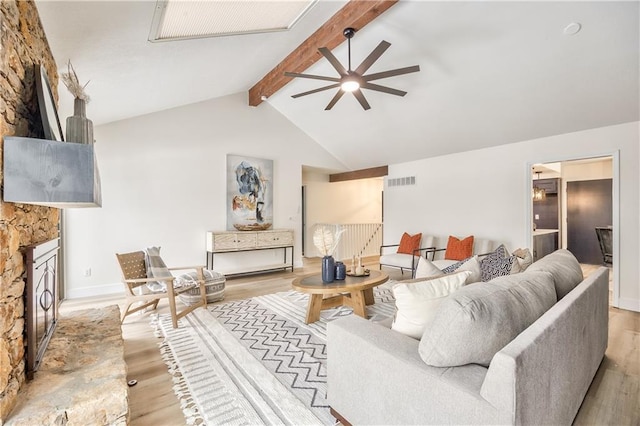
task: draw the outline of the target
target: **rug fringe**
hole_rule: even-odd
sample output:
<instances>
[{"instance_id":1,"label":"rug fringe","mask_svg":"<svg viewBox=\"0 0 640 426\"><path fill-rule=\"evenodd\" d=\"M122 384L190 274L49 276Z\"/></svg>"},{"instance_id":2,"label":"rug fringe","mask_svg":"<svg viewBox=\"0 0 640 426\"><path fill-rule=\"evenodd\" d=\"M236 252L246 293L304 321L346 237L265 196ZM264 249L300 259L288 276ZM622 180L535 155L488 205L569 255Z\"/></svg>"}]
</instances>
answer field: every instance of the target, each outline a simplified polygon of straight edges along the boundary
<instances>
[{"instance_id":1,"label":"rug fringe","mask_svg":"<svg viewBox=\"0 0 640 426\"><path fill-rule=\"evenodd\" d=\"M168 369L169 374L172 376L173 390L178 399L187 425L205 425L204 419L200 413L194 400L192 397L187 385L169 346L168 340L165 338L158 344L160 351L160 355ZM151 322L152 327L155 327L156 336L163 337L160 327L160 321L157 315Z\"/></svg>"}]
</instances>

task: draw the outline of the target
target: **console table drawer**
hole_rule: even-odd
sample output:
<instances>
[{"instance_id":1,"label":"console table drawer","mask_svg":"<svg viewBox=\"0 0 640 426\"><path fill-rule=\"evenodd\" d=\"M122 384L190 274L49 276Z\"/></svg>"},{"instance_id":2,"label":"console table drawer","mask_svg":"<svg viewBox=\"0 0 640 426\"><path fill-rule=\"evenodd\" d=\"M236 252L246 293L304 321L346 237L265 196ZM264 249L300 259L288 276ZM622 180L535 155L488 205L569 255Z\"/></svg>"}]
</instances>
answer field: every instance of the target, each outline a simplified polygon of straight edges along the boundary
<instances>
[{"instance_id":1,"label":"console table drawer","mask_svg":"<svg viewBox=\"0 0 640 426\"><path fill-rule=\"evenodd\" d=\"M256 247L256 233L209 233L209 237L207 243L207 251L215 252L226 251L232 251Z\"/></svg>"},{"instance_id":2,"label":"console table drawer","mask_svg":"<svg viewBox=\"0 0 640 426\"><path fill-rule=\"evenodd\" d=\"M257 234L257 247L267 247L289 245L293 245L293 233L290 231L275 231L273 232L263 232Z\"/></svg>"}]
</instances>

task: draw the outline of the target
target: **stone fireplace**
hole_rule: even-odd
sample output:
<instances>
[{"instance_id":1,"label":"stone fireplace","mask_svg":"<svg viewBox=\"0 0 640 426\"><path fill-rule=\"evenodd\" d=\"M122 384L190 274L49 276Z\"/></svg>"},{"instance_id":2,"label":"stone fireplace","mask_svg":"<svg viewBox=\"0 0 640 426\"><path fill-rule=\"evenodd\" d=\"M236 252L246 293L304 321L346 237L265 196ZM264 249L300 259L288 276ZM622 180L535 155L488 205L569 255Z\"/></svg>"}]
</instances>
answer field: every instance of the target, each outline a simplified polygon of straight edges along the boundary
<instances>
[{"instance_id":1,"label":"stone fireplace","mask_svg":"<svg viewBox=\"0 0 640 426\"><path fill-rule=\"evenodd\" d=\"M25 329L24 280L25 267L23 257L25 247L58 237L59 210L40 206L6 203L0 200L0 425L15 405L18 391L25 381L25 354L24 333ZM35 87L35 64L39 63L45 65L56 99L58 76L57 69L41 24L36 6L33 1L1 0L0 8L0 136L42 137L42 130ZM2 168L2 141L0 141L0 187L3 181Z\"/></svg>"}]
</instances>

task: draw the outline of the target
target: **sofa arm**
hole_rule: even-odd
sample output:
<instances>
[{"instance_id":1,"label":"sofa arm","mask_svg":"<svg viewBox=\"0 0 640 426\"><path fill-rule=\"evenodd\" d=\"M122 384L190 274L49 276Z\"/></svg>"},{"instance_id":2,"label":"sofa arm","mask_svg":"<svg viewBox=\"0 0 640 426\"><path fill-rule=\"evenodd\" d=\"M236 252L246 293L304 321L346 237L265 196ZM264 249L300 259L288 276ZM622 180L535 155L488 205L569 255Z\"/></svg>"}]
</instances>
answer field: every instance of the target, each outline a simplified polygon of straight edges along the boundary
<instances>
[{"instance_id":1,"label":"sofa arm","mask_svg":"<svg viewBox=\"0 0 640 426\"><path fill-rule=\"evenodd\" d=\"M504 423L509 416L499 412L479 395L487 369L476 364L454 368L439 368L426 365L418 355L418 341L387 328L352 315L327 323L327 398L330 406L351 424L391 424Z\"/></svg>"},{"instance_id":2,"label":"sofa arm","mask_svg":"<svg viewBox=\"0 0 640 426\"><path fill-rule=\"evenodd\" d=\"M604 356L608 342L608 268L601 267L582 282L494 356L480 394L499 409L512 412L514 424L571 424L575 417Z\"/></svg>"}]
</instances>

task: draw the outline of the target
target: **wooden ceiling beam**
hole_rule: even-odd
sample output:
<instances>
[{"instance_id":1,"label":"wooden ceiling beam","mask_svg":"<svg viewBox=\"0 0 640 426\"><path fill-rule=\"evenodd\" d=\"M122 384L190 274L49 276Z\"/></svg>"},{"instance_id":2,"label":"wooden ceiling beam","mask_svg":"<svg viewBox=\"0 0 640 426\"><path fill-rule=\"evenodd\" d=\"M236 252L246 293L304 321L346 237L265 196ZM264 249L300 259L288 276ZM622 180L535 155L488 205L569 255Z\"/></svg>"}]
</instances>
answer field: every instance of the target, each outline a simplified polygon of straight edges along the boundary
<instances>
[{"instance_id":1,"label":"wooden ceiling beam","mask_svg":"<svg viewBox=\"0 0 640 426\"><path fill-rule=\"evenodd\" d=\"M249 90L249 106L258 106L262 101L263 96L267 98L275 93L287 84L293 78L284 76L284 71L302 73L323 56L318 52L318 47L326 47L331 50L335 48L346 40L343 34L343 30L348 27L354 27L357 31L361 29L399 1L400 0L351 0L299 46Z\"/></svg>"},{"instance_id":2,"label":"wooden ceiling beam","mask_svg":"<svg viewBox=\"0 0 640 426\"><path fill-rule=\"evenodd\" d=\"M334 174L330 174L330 183L337 182L352 180L366 179L370 178L383 177L388 175L388 166L387 165L366 169L362 169L353 171Z\"/></svg>"}]
</instances>

